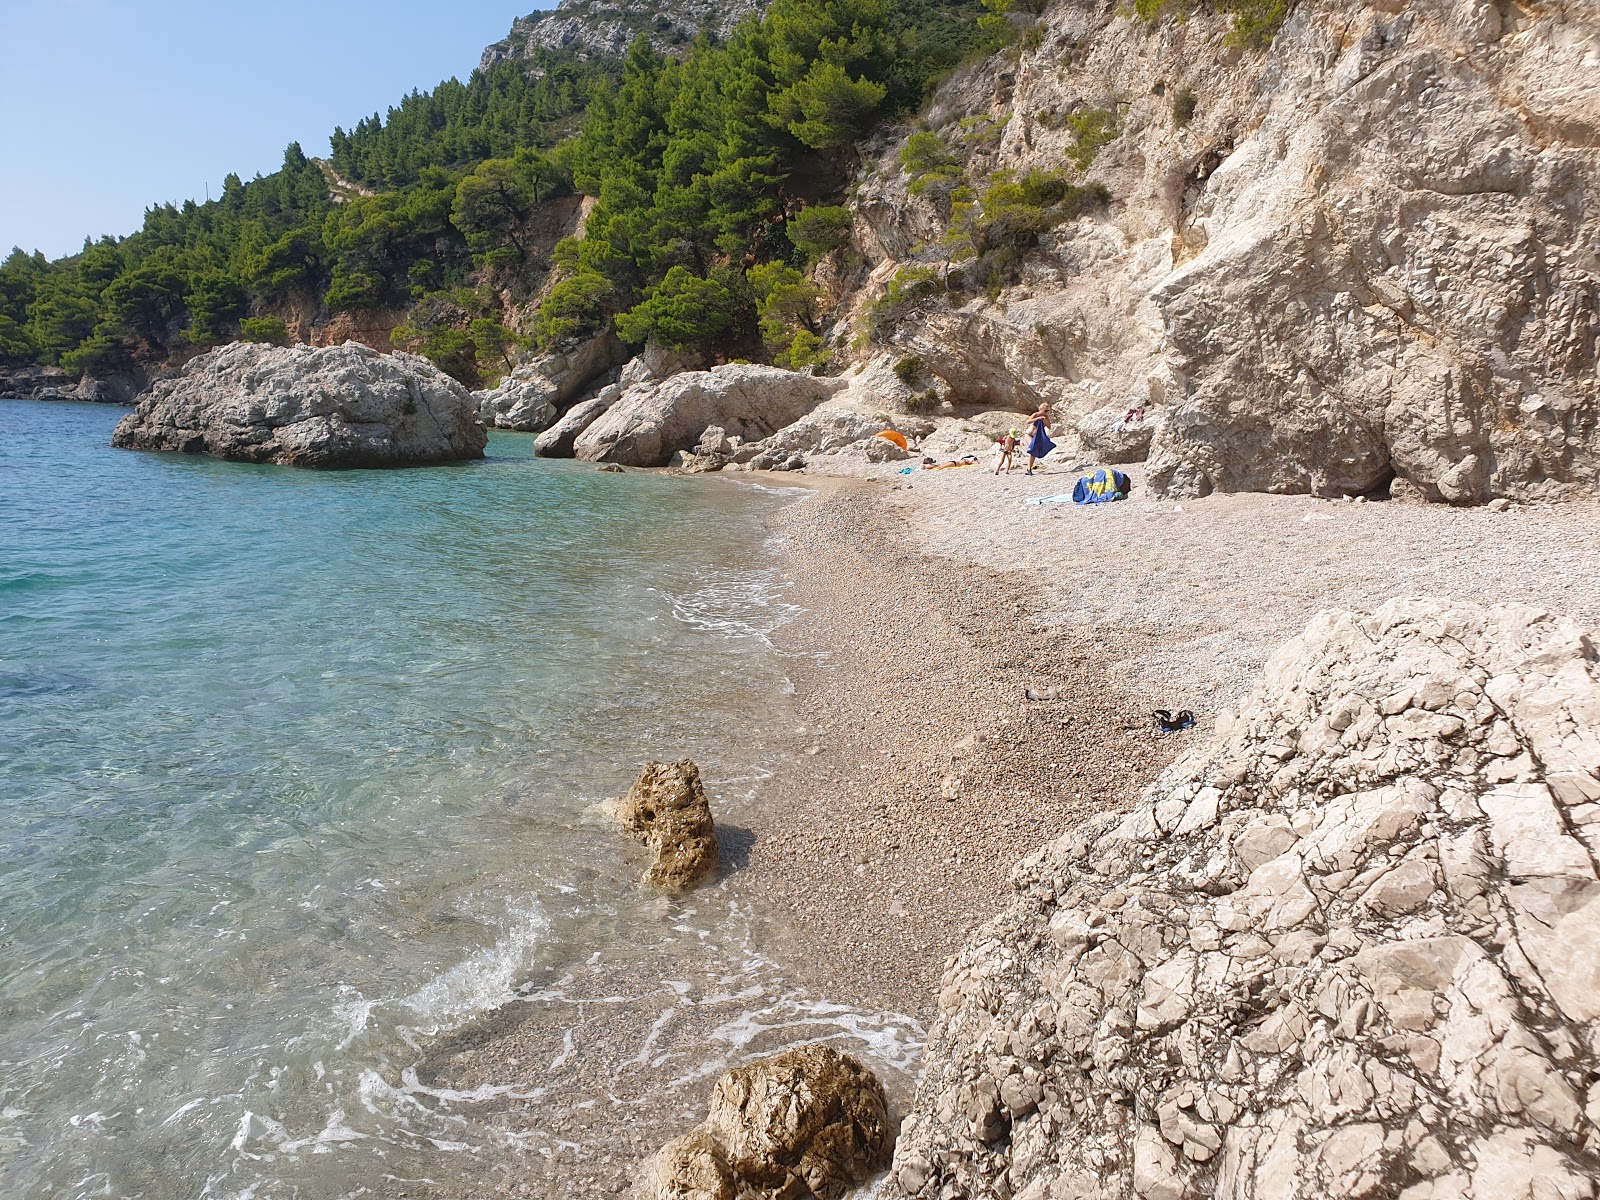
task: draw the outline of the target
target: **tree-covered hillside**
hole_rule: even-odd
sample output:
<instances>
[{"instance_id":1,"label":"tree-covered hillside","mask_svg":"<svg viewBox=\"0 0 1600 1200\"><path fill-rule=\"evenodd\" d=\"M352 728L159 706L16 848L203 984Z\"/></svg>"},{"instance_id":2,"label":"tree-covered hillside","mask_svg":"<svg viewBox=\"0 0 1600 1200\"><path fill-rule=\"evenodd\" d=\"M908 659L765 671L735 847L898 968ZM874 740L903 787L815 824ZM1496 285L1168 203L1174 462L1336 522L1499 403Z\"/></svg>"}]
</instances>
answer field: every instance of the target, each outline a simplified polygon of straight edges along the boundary
<instances>
[{"instance_id":1,"label":"tree-covered hillside","mask_svg":"<svg viewBox=\"0 0 1600 1200\"><path fill-rule=\"evenodd\" d=\"M763 17L747 16L723 45L703 36L680 57L662 58L641 38L622 62L543 53L528 61L498 63L334 134L330 163L312 161L292 145L279 172L247 182L230 175L220 200L148 209L143 229L129 237L88 242L81 253L53 262L15 250L0 268L0 362L53 364L101 374L134 367L155 369L234 338L283 341L341 313L386 313L397 344L421 351L470 384L504 369L517 342L554 344L615 323L623 337L774 359L800 366L818 359L818 299L801 270L845 235L840 193L855 162L855 142L877 124L917 107L934 81L965 55L993 49L1001 40L977 0L776 0ZM597 199L583 239L568 240L546 259L528 233L542 206L575 188Z\"/></svg>"}]
</instances>

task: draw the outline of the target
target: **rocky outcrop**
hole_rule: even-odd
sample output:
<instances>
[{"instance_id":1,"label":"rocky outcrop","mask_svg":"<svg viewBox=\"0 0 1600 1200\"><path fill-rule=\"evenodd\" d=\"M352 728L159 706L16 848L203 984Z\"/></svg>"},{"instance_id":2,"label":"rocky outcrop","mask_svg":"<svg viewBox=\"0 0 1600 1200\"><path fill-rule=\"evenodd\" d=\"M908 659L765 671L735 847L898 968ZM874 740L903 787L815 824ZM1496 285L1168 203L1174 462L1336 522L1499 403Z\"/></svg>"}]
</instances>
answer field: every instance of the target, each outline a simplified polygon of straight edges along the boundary
<instances>
[{"instance_id":1,"label":"rocky outcrop","mask_svg":"<svg viewBox=\"0 0 1600 1200\"><path fill-rule=\"evenodd\" d=\"M655 859L643 876L643 883L670 891L686 891L715 870L720 859L711 810L695 763L686 759L671 763L648 762L627 794L615 802L615 818L628 835L650 847Z\"/></svg>"},{"instance_id":2,"label":"rocky outcrop","mask_svg":"<svg viewBox=\"0 0 1600 1200\"><path fill-rule=\"evenodd\" d=\"M73 375L58 367L42 366L23 366L11 368L0 368L0 397L20 399L75 401L121 405L131 405L136 395L147 385L148 377L136 370L103 377Z\"/></svg>"},{"instance_id":3,"label":"rocky outcrop","mask_svg":"<svg viewBox=\"0 0 1600 1200\"><path fill-rule=\"evenodd\" d=\"M1600 263L1600 217L1590 200L1600 185L1600 92L1572 84L1600 62L1600 15L1592 1L1524 6L1442 0L1403 5L1337 0L1295 5L1266 49L1229 46L1232 17L1203 6L1147 24L1124 5L1052 4L1039 20L1037 48L959 73L936 97L926 117L979 182L999 171L1064 170L1072 182L1105 184L1113 201L1042 234L1016 279L991 300L978 289L927 298L880 328L880 336L939 378L955 400L1007 406L1046 397L1068 421L1131 396L1166 408L1149 455L1153 491L1179 497L1233 489L1361 495L1398 481L1398 490L1450 503L1558 497L1600 488ZM846 304L860 314L903 262L944 271L935 192L911 196L893 143L861 178L856 243L875 262L869 286Z\"/></svg>"},{"instance_id":4,"label":"rocky outcrop","mask_svg":"<svg viewBox=\"0 0 1600 1200\"><path fill-rule=\"evenodd\" d=\"M622 389L614 384L603 388L594 398L577 403L535 439L534 446L536 457L575 458L575 442L580 435L612 406L622 393Z\"/></svg>"},{"instance_id":5,"label":"rocky outcrop","mask_svg":"<svg viewBox=\"0 0 1600 1200\"><path fill-rule=\"evenodd\" d=\"M615 366L623 361L627 351L610 330L569 350L545 355L519 366L494 389L473 393L482 419L487 426L538 433L556 423L559 413Z\"/></svg>"},{"instance_id":6,"label":"rocky outcrop","mask_svg":"<svg viewBox=\"0 0 1600 1200\"><path fill-rule=\"evenodd\" d=\"M659 52L688 47L702 30L725 39L742 16L765 7L759 0L606 0L562 0L553 10L537 12L516 20L507 38L486 48L479 67L486 70L498 62L528 59L534 50L569 51L580 57L620 57L638 34L646 33Z\"/></svg>"},{"instance_id":7,"label":"rocky outcrop","mask_svg":"<svg viewBox=\"0 0 1600 1200\"><path fill-rule=\"evenodd\" d=\"M578 459L635 466L666 466L675 452L693 450L705 430L713 425L744 441L760 440L793 423L846 385L841 381L765 366L732 364L705 371L692 371L630 387L604 414L577 437L574 448Z\"/></svg>"},{"instance_id":8,"label":"rocky outcrop","mask_svg":"<svg viewBox=\"0 0 1600 1200\"><path fill-rule=\"evenodd\" d=\"M875 1076L852 1057L820 1044L800 1046L726 1072L715 1087L707 1120L691 1132L666 1144L652 1161L635 1193L636 1200L800 1200L805 1197L834 1200L882 1168L892 1138L883 1088Z\"/></svg>"},{"instance_id":9,"label":"rocky outcrop","mask_svg":"<svg viewBox=\"0 0 1600 1200\"><path fill-rule=\"evenodd\" d=\"M469 392L424 359L405 354L384 355L359 344L320 349L236 343L193 359L177 377L158 382L116 428L112 445L124 448L202 453L239 461L309 467L396 467L482 458L487 436Z\"/></svg>"},{"instance_id":10,"label":"rocky outcrop","mask_svg":"<svg viewBox=\"0 0 1600 1200\"><path fill-rule=\"evenodd\" d=\"M1325 613L1275 655L1238 715L1220 715L1213 738L1171 767L1128 814L1097 819L1017 866L1012 904L949 964L923 1081L898 1143L891 1194L922 1197L1279 1200L1332 1196L1480 1200L1517 1196L1592 1197L1600 1166L1600 674L1593 642L1573 624L1524 607L1475 608L1395 601L1369 616Z\"/></svg>"},{"instance_id":11,"label":"rocky outcrop","mask_svg":"<svg viewBox=\"0 0 1600 1200\"><path fill-rule=\"evenodd\" d=\"M1075 427L1082 447L1091 457L1108 464L1123 464L1143 462L1148 456L1154 433L1160 422L1159 413L1148 412L1141 403L1098 409L1080 418Z\"/></svg>"}]
</instances>

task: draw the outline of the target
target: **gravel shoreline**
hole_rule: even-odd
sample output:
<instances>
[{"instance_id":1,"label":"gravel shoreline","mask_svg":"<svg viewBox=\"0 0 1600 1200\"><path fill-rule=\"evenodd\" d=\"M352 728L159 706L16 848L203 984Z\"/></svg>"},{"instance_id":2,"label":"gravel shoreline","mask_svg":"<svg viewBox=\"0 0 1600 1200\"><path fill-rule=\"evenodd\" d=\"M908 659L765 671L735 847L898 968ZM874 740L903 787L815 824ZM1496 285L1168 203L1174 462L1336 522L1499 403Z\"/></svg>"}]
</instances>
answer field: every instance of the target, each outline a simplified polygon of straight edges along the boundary
<instances>
[{"instance_id":1,"label":"gravel shoreline","mask_svg":"<svg viewBox=\"0 0 1600 1200\"><path fill-rule=\"evenodd\" d=\"M801 944L784 954L819 991L846 1003L932 1016L944 960L1004 904L1014 863L1088 814L1124 806L1188 742L1187 734L1158 739L1149 715L1155 697L1128 688L1107 665L1137 648L1122 637L1084 628L1046 627L1051 599L1023 574L926 555L909 520L886 505L880 489L824 480L814 496L783 511L779 526L798 616L774 638L796 661L814 660L791 673L812 735L802 772L772 782L760 811L746 873L749 888Z\"/></svg>"},{"instance_id":2,"label":"gravel shoreline","mask_svg":"<svg viewBox=\"0 0 1600 1200\"><path fill-rule=\"evenodd\" d=\"M518 1148L482 1173L501 1195L612 1196L626 1191L643 1157L702 1117L720 1056L746 1058L820 1035L896 1058L887 1080L896 1107L908 1102L922 1031L935 1006L946 958L1005 904L1013 864L1087 815L1124 806L1253 682L1267 656L1323 608L1369 609L1396 595L1535 603L1600 627L1600 504L1515 507L1509 512L1233 494L1177 503L1144 500L1136 467L1134 499L1094 510L1023 502L1069 489L1074 466L998 479L982 468L905 476L881 467L860 478L730 476L724 481L806 487L811 494L775 510L773 527L796 616L771 637L791 663L797 729L752 731L757 741L784 744L781 769L741 802L712 794L723 833L738 845L718 883L685 903L663 901L662 926L690 939L721 911L751 920L751 970L688 982L671 1021L646 996L664 976L650 965L631 978L594 975L579 992L496 1014L435 1048L424 1082L465 1094L518 1080L538 1094L476 1110ZM1193 708L1198 731L1157 738L1150 711ZM455 1191L420 1185L394 1193L454 1198ZM758 1003L739 994L753 979L768 992ZM753 1034L728 1050L730 1026ZM779 1016L750 1022L751 1003Z\"/></svg>"}]
</instances>

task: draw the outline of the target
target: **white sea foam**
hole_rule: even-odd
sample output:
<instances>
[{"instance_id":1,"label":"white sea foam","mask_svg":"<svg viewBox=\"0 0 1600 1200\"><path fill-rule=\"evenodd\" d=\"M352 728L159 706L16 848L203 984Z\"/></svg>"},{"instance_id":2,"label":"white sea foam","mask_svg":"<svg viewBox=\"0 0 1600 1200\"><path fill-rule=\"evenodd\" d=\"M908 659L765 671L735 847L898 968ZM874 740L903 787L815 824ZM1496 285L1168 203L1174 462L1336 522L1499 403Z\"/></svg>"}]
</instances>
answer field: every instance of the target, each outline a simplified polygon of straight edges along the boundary
<instances>
[{"instance_id":1,"label":"white sea foam","mask_svg":"<svg viewBox=\"0 0 1600 1200\"><path fill-rule=\"evenodd\" d=\"M706 579L693 589L682 594L665 594L676 619L695 628L733 638L757 638L764 641L795 617L800 608L783 600L783 589L774 570L743 574L717 573Z\"/></svg>"},{"instance_id":2,"label":"white sea foam","mask_svg":"<svg viewBox=\"0 0 1600 1200\"><path fill-rule=\"evenodd\" d=\"M485 947L422 986L401 1002L429 1035L460 1024L465 1019L500 1006L517 998L517 985L528 964L530 956L549 932L549 919L535 898L525 897L509 906L509 931L489 947Z\"/></svg>"}]
</instances>

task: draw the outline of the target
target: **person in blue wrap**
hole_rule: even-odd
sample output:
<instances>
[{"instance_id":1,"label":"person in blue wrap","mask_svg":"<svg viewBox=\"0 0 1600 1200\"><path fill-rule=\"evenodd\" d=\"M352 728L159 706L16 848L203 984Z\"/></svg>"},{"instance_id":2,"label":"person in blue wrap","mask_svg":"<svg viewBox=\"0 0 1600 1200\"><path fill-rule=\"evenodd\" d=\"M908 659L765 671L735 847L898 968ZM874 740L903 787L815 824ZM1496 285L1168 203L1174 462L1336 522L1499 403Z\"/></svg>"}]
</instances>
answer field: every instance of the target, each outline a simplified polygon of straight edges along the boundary
<instances>
[{"instance_id":1,"label":"person in blue wrap","mask_svg":"<svg viewBox=\"0 0 1600 1200\"><path fill-rule=\"evenodd\" d=\"M1042 400L1037 410L1030 416L1028 426L1028 439L1026 448L1029 458L1026 475L1033 475L1036 460L1041 460L1057 447L1047 434L1050 417L1050 403Z\"/></svg>"}]
</instances>

